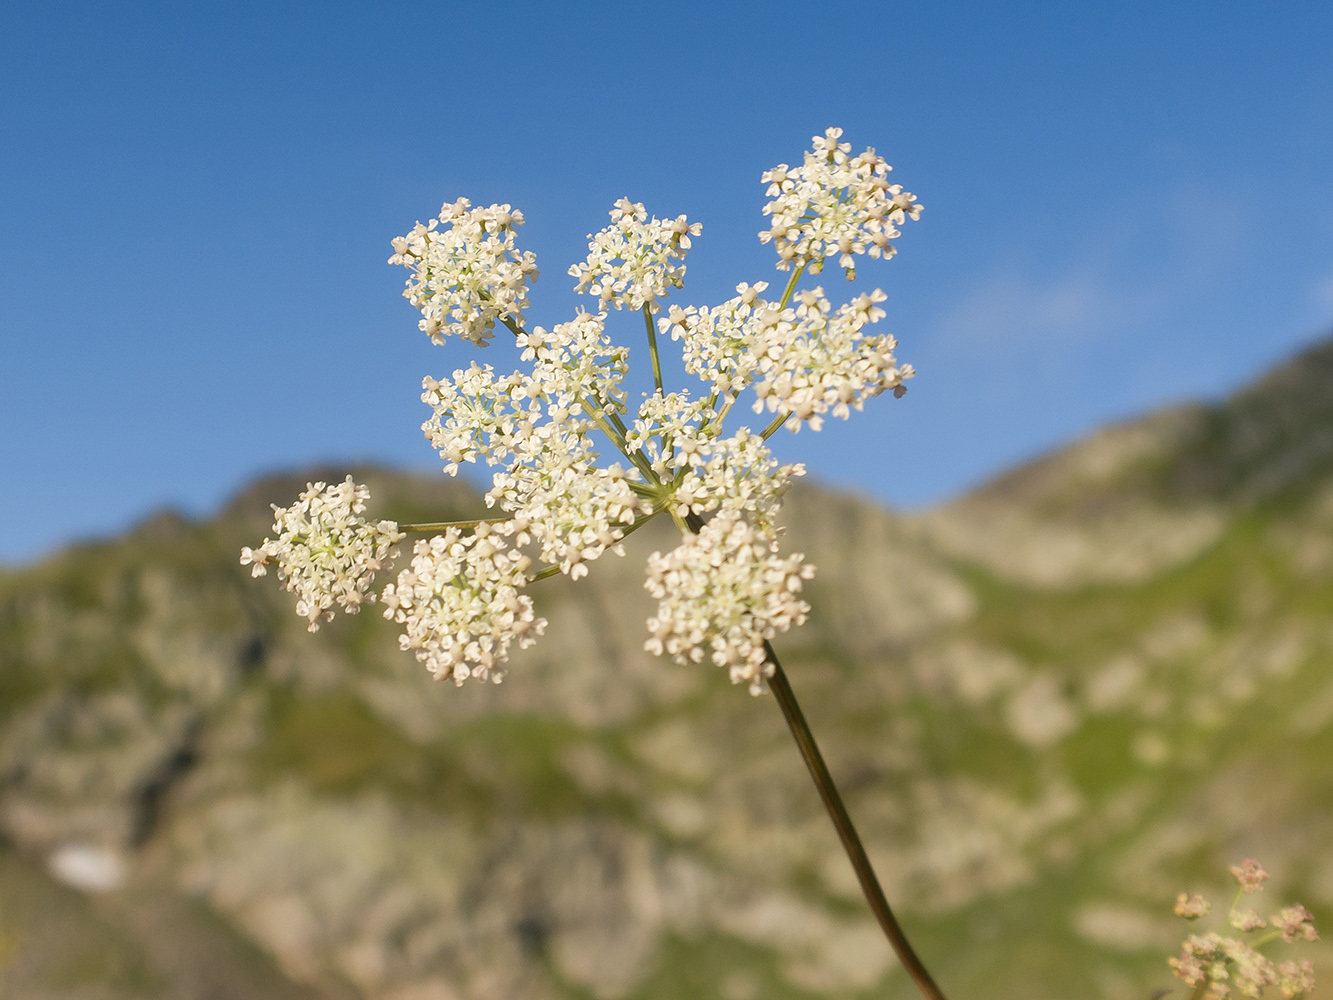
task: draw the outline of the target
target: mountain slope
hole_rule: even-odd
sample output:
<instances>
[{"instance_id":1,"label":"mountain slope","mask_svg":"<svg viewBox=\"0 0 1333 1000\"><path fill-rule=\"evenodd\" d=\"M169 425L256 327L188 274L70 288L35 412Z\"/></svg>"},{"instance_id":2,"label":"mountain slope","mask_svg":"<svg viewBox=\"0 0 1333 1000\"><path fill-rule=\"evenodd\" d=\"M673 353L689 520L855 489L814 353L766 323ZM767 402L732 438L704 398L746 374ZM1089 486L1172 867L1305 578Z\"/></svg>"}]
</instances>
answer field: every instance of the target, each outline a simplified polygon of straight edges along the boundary
<instances>
[{"instance_id":1,"label":"mountain slope","mask_svg":"<svg viewBox=\"0 0 1333 1000\"><path fill-rule=\"evenodd\" d=\"M1218 406L1187 406L1108 428L1047 457L1018 468L922 518L922 528L935 544L962 558L978 560L1005 577L1041 585L1075 586L1089 582L1136 582L1197 555L1219 539L1230 518L1266 500L1325 481L1333 464L1333 341L1323 341Z\"/></svg>"},{"instance_id":2,"label":"mountain slope","mask_svg":"<svg viewBox=\"0 0 1333 1000\"><path fill-rule=\"evenodd\" d=\"M322 472L259 482L208 523L161 515L122 540L79 547L0 581L0 890L59 900L73 941L98 958L70 974L33 906L0 904L0 930L19 943L8 987L17 996L505 998L845 997L913 995L871 921L776 708L707 667L683 668L644 654L643 554L671 542L669 524L636 534L625 560L605 556L578 585L552 579L537 594L552 629L499 686L438 686L425 675L374 611L307 633L272 579L251 581L235 554L265 534L268 501L285 502ZM1176 890L1214 887L1236 857L1257 854L1273 872L1272 905L1299 898L1327 923L1333 908L1333 658L1333 345L1323 345L1220 407L1180 410L1114 429L1015 473L926 518L905 518L811 487L792 493L787 544L817 564L811 621L778 648L908 932L954 998L1142 998L1171 983L1163 960L1184 931L1169 913ZM460 483L357 469L383 514L404 519L467 517L481 502ZM40 869L73 850L125 867L123 887L83 898L56 887ZM230 981L204 973L236 955Z\"/></svg>"}]
</instances>

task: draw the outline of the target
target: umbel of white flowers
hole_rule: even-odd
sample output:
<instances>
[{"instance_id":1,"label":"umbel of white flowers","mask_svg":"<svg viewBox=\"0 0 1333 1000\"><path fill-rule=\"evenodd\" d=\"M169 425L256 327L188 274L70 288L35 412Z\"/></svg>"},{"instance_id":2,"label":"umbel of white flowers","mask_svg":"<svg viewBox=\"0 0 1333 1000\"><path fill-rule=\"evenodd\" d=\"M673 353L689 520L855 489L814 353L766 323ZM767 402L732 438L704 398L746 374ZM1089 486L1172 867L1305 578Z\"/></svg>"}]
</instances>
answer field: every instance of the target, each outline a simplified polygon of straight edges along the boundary
<instances>
[{"instance_id":1,"label":"umbel of white flowers","mask_svg":"<svg viewBox=\"0 0 1333 1000\"><path fill-rule=\"evenodd\" d=\"M420 328L440 345L453 335L485 347L498 323L514 334L528 368L503 375L474 361L446 379L425 378L422 398L434 411L422 428L451 475L478 459L497 469L485 501L505 516L455 525L413 546L411 563L380 594L386 615L405 626L400 641L440 679L499 678L511 646L529 647L547 626L535 613L526 586L557 571L577 580L608 549L622 555L621 539L659 513L669 514L683 533L678 547L649 557L646 587L659 603L645 648L687 663L709 659L758 694L771 674L763 643L806 619L801 587L815 572L800 554L781 554L775 517L789 483L805 469L776 461L765 442L778 428L819 430L826 415L844 419L885 390L901 395L914 370L894 359L895 338L874 331L886 296L878 288L835 307L820 286L797 291L802 274L819 274L831 256L852 280L857 255L888 259L900 224L921 214L916 198L888 180L889 165L871 149L852 157L839 129L828 129L796 168L783 164L764 174L771 225L759 238L774 244L788 280L778 301L766 299L767 283L741 284L736 297L715 307L663 307L663 299L684 284L686 253L701 224L649 217L643 205L621 199L611 211L612 225L590 237L589 256L569 272L599 307L548 329L527 324L528 291L538 274L534 255L514 246L523 215L506 204L474 209L465 198L444 206L438 217L394 240L391 261L411 271L404 294L421 313ZM257 577L273 562L313 631L338 606L351 614L376 597L370 585L405 535L396 523L363 519L367 489L349 480L336 486L313 483L292 508L275 508L277 537L241 554ZM656 390L631 412L623 386L630 352L605 333L609 307L643 312ZM702 385L667 393L661 381L657 334L681 342L685 367ZM753 389L753 411L774 414L765 429L724 431L725 419L746 389ZM600 459L607 446L620 454L610 465Z\"/></svg>"}]
</instances>

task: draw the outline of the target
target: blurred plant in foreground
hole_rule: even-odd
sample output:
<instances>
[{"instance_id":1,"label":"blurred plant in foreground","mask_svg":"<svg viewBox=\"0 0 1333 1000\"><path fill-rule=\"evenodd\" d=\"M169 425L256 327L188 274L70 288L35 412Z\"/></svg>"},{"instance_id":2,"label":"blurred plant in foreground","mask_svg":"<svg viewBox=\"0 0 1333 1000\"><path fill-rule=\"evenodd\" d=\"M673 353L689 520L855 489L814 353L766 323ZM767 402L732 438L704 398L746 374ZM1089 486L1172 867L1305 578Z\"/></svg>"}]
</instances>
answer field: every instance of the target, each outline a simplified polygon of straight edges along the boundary
<instances>
[{"instance_id":1,"label":"blurred plant in foreground","mask_svg":"<svg viewBox=\"0 0 1333 1000\"><path fill-rule=\"evenodd\" d=\"M425 378L422 398L434 411L422 428L451 475L478 459L498 468L484 500L504 515L476 521L405 525L363 519L367 490L353 483L311 485L292 508L275 508L277 537L241 554L257 577L273 563L312 631L338 607L350 613L377 599L370 585L408 532L433 535L414 544L410 564L378 595L387 615L405 627L400 640L437 678L499 680L512 645L530 646L546 629L525 588L558 572L578 580L607 549L623 555L622 539L663 512L680 528L680 545L648 559L646 586L658 603L644 647L686 664L711 660L756 694L773 691L882 928L924 996L944 997L906 940L887 902L769 640L804 621L810 607L798 595L815 570L798 554L782 554L776 515L791 480L805 470L778 462L765 442L781 428L819 430L827 416L845 419L886 390L900 397L914 369L897 363L893 336L875 331L886 296L878 288L835 306L821 286L798 288L804 274L819 275L831 256L853 281L856 256L889 259L901 225L922 211L914 196L888 181L889 165L871 149L853 156L839 129L828 129L796 168L783 164L765 173L771 227L759 237L774 244L787 281L777 300L764 298L768 283L739 284L736 296L716 307L663 307L668 295L683 286L686 253L702 228L682 215L660 220L626 197L610 209L611 225L590 238L588 258L568 271L599 308L548 328L527 324L528 290L538 277L535 258L514 244L523 215L506 204L474 208L465 198L444 205L438 217L393 240L391 263L410 269L405 295L422 314L419 328L440 345L454 335L484 348L500 323L514 336L528 368L503 375L474 361L445 379ZM655 390L631 411L623 385L630 354L605 332L610 309L642 313ZM658 335L680 342L685 369L703 383L692 392L663 386ZM755 414L772 414L765 427L726 432L723 424L748 389ZM600 460L607 446L620 455L611 465Z\"/></svg>"},{"instance_id":2,"label":"blurred plant in foreground","mask_svg":"<svg viewBox=\"0 0 1333 1000\"><path fill-rule=\"evenodd\" d=\"M1261 953L1261 949L1280 938L1287 943L1318 940L1311 913L1298 904L1280 909L1265 920L1250 906L1240 910L1241 898L1260 891L1269 875L1255 859L1248 859L1230 869L1239 884L1223 925L1241 933L1238 938L1214 932L1189 935L1183 943L1180 956L1168 959L1174 975L1193 988L1190 1000L1226 1000L1234 991L1242 997L1261 997L1267 987L1276 986L1286 1000L1305 997L1314 989L1313 963L1307 960L1276 963ZM1200 894L1180 893L1174 911L1192 923L1208 914L1212 905Z\"/></svg>"}]
</instances>

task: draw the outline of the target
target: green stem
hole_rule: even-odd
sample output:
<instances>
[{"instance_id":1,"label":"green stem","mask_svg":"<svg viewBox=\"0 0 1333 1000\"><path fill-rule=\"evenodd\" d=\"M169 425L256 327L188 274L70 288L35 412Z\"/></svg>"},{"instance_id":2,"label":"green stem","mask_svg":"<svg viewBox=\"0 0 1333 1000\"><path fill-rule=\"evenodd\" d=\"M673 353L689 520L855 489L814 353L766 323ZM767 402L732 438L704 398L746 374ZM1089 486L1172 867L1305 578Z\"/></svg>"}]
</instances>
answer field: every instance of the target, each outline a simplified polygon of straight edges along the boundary
<instances>
[{"instance_id":1,"label":"green stem","mask_svg":"<svg viewBox=\"0 0 1333 1000\"><path fill-rule=\"evenodd\" d=\"M576 398L584 411L629 461L633 462L635 458L630 454L625 438L608 422L604 412L580 395Z\"/></svg>"},{"instance_id":2,"label":"green stem","mask_svg":"<svg viewBox=\"0 0 1333 1000\"><path fill-rule=\"evenodd\" d=\"M632 534L649 521L656 517L660 511L656 510L646 517L640 518L624 529L620 541ZM530 578L529 583L536 582L548 578L557 574L561 571L559 565L548 565L537 572Z\"/></svg>"},{"instance_id":3,"label":"green stem","mask_svg":"<svg viewBox=\"0 0 1333 1000\"><path fill-rule=\"evenodd\" d=\"M780 428L789 418L790 414L779 412L761 434L761 440L766 440Z\"/></svg>"},{"instance_id":4,"label":"green stem","mask_svg":"<svg viewBox=\"0 0 1333 1000\"><path fill-rule=\"evenodd\" d=\"M630 452L625 440L626 428L615 411L611 410L611 417L619 433L606 420L602 410L594 408L585 398L579 396L579 401L585 411L598 427L625 457L654 482L658 479L644 457ZM517 336L524 334L524 330L507 315L501 317L502 323ZM656 355L653 360L656 366Z\"/></svg>"},{"instance_id":5,"label":"green stem","mask_svg":"<svg viewBox=\"0 0 1333 1000\"><path fill-rule=\"evenodd\" d=\"M720 409L714 407L714 400L710 398L710 407L713 407L715 416L709 420L709 424L717 429L718 434L730 410L737 400L737 396L733 395L727 395Z\"/></svg>"},{"instance_id":6,"label":"green stem","mask_svg":"<svg viewBox=\"0 0 1333 1000\"><path fill-rule=\"evenodd\" d=\"M868 904L903 966L927 1000L948 1000L916 954L891 909L859 837L771 643L764 641L767 662L774 668L768 682L851 863ZM704 524L698 514L691 514L685 519L688 530L697 533Z\"/></svg>"},{"instance_id":7,"label":"green stem","mask_svg":"<svg viewBox=\"0 0 1333 1000\"><path fill-rule=\"evenodd\" d=\"M856 874L866 900L902 964L924 997L930 1000L946 1000L945 996L911 946L890 907L852 821L843 803L785 674L770 643L765 640L765 651L774 673L767 681L779 705Z\"/></svg>"},{"instance_id":8,"label":"green stem","mask_svg":"<svg viewBox=\"0 0 1333 1000\"><path fill-rule=\"evenodd\" d=\"M465 529L474 528L483 523L502 523L512 519L508 517L498 517L469 520L407 524L398 526L400 531L416 533L436 532L454 528Z\"/></svg>"},{"instance_id":9,"label":"green stem","mask_svg":"<svg viewBox=\"0 0 1333 1000\"><path fill-rule=\"evenodd\" d=\"M649 521L656 517L660 510L655 510L645 517L637 519L634 523L624 529L621 540L633 533Z\"/></svg>"},{"instance_id":10,"label":"green stem","mask_svg":"<svg viewBox=\"0 0 1333 1000\"><path fill-rule=\"evenodd\" d=\"M1244 887L1242 886L1236 890L1228 910L1228 917L1237 910L1236 909L1244 895Z\"/></svg>"},{"instance_id":11,"label":"green stem","mask_svg":"<svg viewBox=\"0 0 1333 1000\"><path fill-rule=\"evenodd\" d=\"M578 396L578 401L584 410L597 426L627 459L641 471L650 482L660 482L659 478L642 452L630 450L625 438L608 422L603 411L596 409L584 397Z\"/></svg>"},{"instance_id":12,"label":"green stem","mask_svg":"<svg viewBox=\"0 0 1333 1000\"><path fill-rule=\"evenodd\" d=\"M615 426L622 437L627 438L628 433L628 429L620 415L614 408L606 412L613 425Z\"/></svg>"},{"instance_id":13,"label":"green stem","mask_svg":"<svg viewBox=\"0 0 1333 1000\"><path fill-rule=\"evenodd\" d=\"M1280 937L1282 933L1280 929L1274 929L1267 932L1254 940L1250 946L1254 949L1258 950Z\"/></svg>"},{"instance_id":14,"label":"green stem","mask_svg":"<svg viewBox=\"0 0 1333 1000\"><path fill-rule=\"evenodd\" d=\"M781 299L778 308L785 309L789 303L798 282L806 268L806 263L802 263L793 272L785 288ZM789 414L779 413L761 434L761 439L765 441L775 433L788 418Z\"/></svg>"},{"instance_id":15,"label":"green stem","mask_svg":"<svg viewBox=\"0 0 1333 1000\"><path fill-rule=\"evenodd\" d=\"M786 286L778 307L780 310L786 308L794 292L796 285L806 268L806 263L802 263L793 272Z\"/></svg>"},{"instance_id":16,"label":"green stem","mask_svg":"<svg viewBox=\"0 0 1333 1000\"><path fill-rule=\"evenodd\" d=\"M657 343L650 305L645 304L642 309L645 320L653 373L656 389L659 394L664 394Z\"/></svg>"}]
</instances>

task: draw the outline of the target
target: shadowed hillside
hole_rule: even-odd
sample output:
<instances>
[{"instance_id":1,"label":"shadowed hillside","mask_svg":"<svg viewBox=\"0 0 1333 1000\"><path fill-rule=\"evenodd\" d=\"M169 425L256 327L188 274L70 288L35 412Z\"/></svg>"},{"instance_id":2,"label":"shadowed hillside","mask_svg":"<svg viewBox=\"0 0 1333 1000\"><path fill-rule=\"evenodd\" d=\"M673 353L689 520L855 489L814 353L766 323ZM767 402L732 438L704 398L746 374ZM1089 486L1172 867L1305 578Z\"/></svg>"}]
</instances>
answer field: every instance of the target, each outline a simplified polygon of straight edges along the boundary
<instances>
[{"instance_id":1,"label":"shadowed hillside","mask_svg":"<svg viewBox=\"0 0 1333 1000\"><path fill-rule=\"evenodd\" d=\"M438 520L481 512L481 500L458 482L338 468L258 482L206 523L161 514L122 539L82 546L0 579L0 933L12 948L2 996L51 998L384 998L390 1000L789 998L914 995L862 904L851 872L771 698L752 698L711 667L683 668L644 654L643 556L671 542L670 523L648 527L576 585L551 579L535 591L551 629L498 686L435 685L373 610L309 634L272 578L252 582L236 555L269 529L268 502L289 503L310 478L369 482L379 516ZM1265 902L1303 901L1333 934L1333 343L1322 344L1220 406L1178 409L1106 430L922 517L906 518L808 486L789 497L787 545L816 564L810 623L779 641L779 651L909 934L954 1000L1141 999L1173 984L1164 961L1184 931L1170 907L1179 889L1218 890L1230 861L1256 854L1274 874Z\"/></svg>"}]
</instances>

